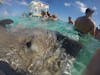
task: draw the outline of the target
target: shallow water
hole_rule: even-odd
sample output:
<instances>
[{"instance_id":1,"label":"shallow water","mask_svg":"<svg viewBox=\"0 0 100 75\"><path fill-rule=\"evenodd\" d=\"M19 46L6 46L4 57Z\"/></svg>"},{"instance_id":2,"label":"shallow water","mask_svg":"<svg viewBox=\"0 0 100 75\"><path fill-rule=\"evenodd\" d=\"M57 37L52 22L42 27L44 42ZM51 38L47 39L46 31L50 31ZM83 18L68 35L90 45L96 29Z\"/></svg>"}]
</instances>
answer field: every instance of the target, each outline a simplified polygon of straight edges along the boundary
<instances>
[{"instance_id":1,"label":"shallow water","mask_svg":"<svg viewBox=\"0 0 100 75\"><path fill-rule=\"evenodd\" d=\"M72 75L82 75L88 64L92 58L92 57L98 48L100 48L100 41L99 41L95 39L89 35L86 36L81 38L80 37L80 41L84 46L77 57L73 67L72 68Z\"/></svg>"},{"instance_id":2,"label":"shallow water","mask_svg":"<svg viewBox=\"0 0 100 75\"><path fill-rule=\"evenodd\" d=\"M68 37L72 38L76 40L79 40L79 38L77 34L79 34L73 29L73 25L70 25L65 22L61 21L62 20L54 21L49 21L51 20L47 21L43 20L42 19L38 17L30 18L24 18L12 17L8 17L14 20L14 24L11 25L13 26L11 26L14 32L14 28L15 30L20 28L21 29L28 28L32 28L36 27L50 30L57 31L63 34L63 35L70 36Z\"/></svg>"},{"instance_id":3,"label":"shallow water","mask_svg":"<svg viewBox=\"0 0 100 75\"><path fill-rule=\"evenodd\" d=\"M73 39L78 41L83 44L84 47L82 49L77 57L75 62L74 63L72 68L71 69L71 75L81 75L82 73L85 69L87 65L91 59L96 50L96 49L100 48L100 41L99 41L95 39L89 35L88 35L84 37L79 38L77 31L75 31L73 25L70 25L65 22L61 21L62 20L54 21L45 21L38 17L30 18L22 18L14 17L10 17L13 21L14 19L14 24L12 24L9 26L7 26L7 27L9 31L9 29L14 32L18 30L18 29L31 28L37 27L40 28L51 30L60 32L60 33Z\"/></svg>"}]
</instances>

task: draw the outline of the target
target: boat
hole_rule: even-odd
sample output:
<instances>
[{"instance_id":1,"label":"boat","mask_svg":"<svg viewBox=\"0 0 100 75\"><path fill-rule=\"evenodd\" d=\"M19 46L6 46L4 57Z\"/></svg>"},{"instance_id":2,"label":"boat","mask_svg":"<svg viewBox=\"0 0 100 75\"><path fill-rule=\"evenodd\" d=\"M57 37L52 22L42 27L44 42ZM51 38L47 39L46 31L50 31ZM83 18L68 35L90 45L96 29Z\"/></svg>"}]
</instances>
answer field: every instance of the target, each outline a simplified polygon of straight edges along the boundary
<instances>
[{"instance_id":1,"label":"boat","mask_svg":"<svg viewBox=\"0 0 100 75\"><path fill-rule=\"evenodd\" d=\"M29 4L29 9L33 16L41 16L41 13L42 11L47 12L49 9L49 5L45 3L41 2L43 1L39 1L33 0L35 1L31 1Z\"/></svg>"}]
</instances>

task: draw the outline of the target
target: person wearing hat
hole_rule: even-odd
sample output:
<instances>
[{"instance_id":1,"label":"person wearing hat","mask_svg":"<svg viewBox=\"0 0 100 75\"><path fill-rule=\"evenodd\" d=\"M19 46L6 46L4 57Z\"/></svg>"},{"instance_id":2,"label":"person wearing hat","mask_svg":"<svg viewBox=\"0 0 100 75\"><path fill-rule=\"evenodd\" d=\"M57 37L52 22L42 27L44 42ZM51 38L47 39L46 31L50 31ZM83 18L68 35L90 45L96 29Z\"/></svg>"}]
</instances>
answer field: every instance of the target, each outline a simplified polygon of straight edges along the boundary
<instances>
[{"instance_id":1,"label":"person wearing hat","mask_svg":"<svg viewBox=\"0 0 100 75\"><path fill-rule=\"evenodd\" d=\"M92 16L94 12L95 11L90 8L87 8L85 12L85 16L80 17L76 19L75 24L75 28L79 33L80 35L84 34L88 34L89 33L94 36L95 36L96 26L95 22L93 21Z\"/></svg>"}]
</instances>

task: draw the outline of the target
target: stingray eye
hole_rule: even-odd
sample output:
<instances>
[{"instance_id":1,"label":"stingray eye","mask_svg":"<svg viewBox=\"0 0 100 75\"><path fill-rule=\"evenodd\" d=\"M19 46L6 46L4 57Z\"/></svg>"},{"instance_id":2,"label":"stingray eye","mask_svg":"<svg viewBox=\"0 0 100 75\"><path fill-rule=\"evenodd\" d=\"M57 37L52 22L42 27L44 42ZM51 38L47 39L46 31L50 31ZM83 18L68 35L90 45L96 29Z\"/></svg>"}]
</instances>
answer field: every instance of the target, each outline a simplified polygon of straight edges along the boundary
<instances>
[{"instance_id":1,"label":"stingray eye","mask_svg":"<svg viewBox=\"0 0 100 75\"><path fill-rule=\"evenodd\" d=\"M32 44L32 42L30 41L26 43L27 48L30 48Z\"/></svg>"},{"instance_id":2,"label":"stingray eye","mask_svg":"<svg viewBox=\"0 0 100 75\"><path fill-rule=\"evenodd\" d=\"M32 37L28 37L28 41L24 44L28 47L26 48L30 48L32 46L32 42L34 38L34 36L30 36Z\"/></svg>"}]
</instances>

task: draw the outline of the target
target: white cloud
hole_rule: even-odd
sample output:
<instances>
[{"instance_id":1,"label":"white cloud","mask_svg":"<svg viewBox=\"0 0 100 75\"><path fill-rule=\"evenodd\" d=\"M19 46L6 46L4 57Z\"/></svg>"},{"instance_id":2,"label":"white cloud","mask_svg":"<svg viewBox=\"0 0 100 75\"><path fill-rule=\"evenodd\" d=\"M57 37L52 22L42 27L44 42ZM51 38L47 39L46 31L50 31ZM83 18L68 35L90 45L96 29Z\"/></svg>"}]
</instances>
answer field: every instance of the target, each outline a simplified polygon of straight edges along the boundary
<instances>
[{"instance_id":1,"label":"white cloud","mask_svg":"<svg viewBox=\"0 0 100 75\"><path fill-rule=\"evenodd\" d=\"M5 16L9 16L9 14L7 10L4 10L3 16L4 15Z\"/></svg>"},{"instance_id":2,"label":"white cloud","mask_svg":"<svg viewBox=\"0 0 100 75\"><path fill-rule=\"evenodd\" d=\"M3 16L16 16L18 15L14 12L8 12L5 8L3 11Z\"/></svg>"},{"instance_id":3,"label":"white cloud","mask_svg":"<svg viewBox=\"0 0 100 75\"><path fill-rule=\"evenodd\" d=\"M97 10L97 7L95 6L92 7L94 8L92 9Z\"/></svg>"},{"instance_id":4,"label":"white cloud","mask_svg":"<svg viewBox=\"0 0 100 75\"><path fill-rule=\"evenodd\" d=\"M83 14L87 8L87 6L83 3L79 1L76 1L76 3L80 9L80 10Z\"/></svg>"},{"instance_id":5,"label":"white cloud","mask_svg":"<svg viewBox=\"0 0 100 75\"><path fill-rule=\"evenodd\" d=\"M16 3L21 5L28 6L28 3L27 2L23 0L24 1L18 1L16 0Z\"/></svg>"},{"instance_id":6,"label":"white cloud","mask_svg":"<svg viewBox=\"0 0 100 75\"><path fill-rule=\"evenodd\" d=\"M0 4L11 6L12 4L10 0L0 0Z\"/></svg>"},{"instance_id":7,"label":"white cloud","mask_svg":"<svg viewBox=\"0 0 100 75\"><path fill-rule=\"evenodd\" d=\"M64 6L69 7L67 6L71 6L71 4L66 2L65 1Z\"/></svg>"},{"instance_id":8,"label":"white cloud","mask_svg":"<svg viewBox=\"0 0 100 75\"><path fill-rule=\"evenodd\" d=\"M13 16L13 17L17 16L17 13L12 12L12 13L7 12L9 11L4 11L4 16Z\"/></svg>"},{"instance_id":9,"label":"white cloud","mask_svg":"<svg viewBox=\"0 0 100 75\"><path fill-rule=\"evenodd\" d=\"M19 4L21 4L27 6L29 4L27 2L23 1Z\"/></svg>"}]
</instances>

